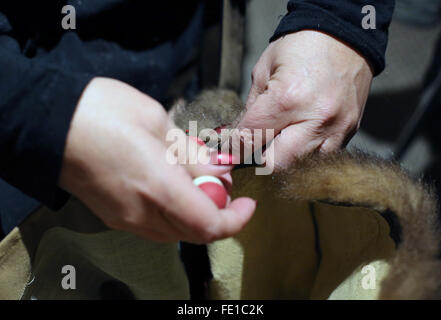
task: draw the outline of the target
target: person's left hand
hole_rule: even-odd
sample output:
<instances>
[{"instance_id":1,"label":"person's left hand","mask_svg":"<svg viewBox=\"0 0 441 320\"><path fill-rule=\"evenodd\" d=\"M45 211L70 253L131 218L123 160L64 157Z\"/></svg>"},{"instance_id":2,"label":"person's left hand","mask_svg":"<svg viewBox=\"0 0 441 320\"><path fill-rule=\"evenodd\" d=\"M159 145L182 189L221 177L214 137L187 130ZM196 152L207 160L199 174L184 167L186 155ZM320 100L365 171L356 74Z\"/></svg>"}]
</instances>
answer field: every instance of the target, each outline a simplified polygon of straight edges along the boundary
<instances>
[{"instance_id":1,"label":"person's left hand","mask_svg":"<svg viewBox=\"0 0 441 320\"><path fill-rule=\"evenodd\" d=\"M317 31L300 31L280 38L269 45L255 66L252 75L252 85L246 105L246 113L239 124L239 128L262 129L275 129L275 139L267 151L274 154L274 159L268 156L266 160L274 163L276 169L288 166L294 158L316 150L327 152L340 148L346 144L359 127L373 75L368 63L359 53L333 37Z\"/></svg>"}]
</instances>

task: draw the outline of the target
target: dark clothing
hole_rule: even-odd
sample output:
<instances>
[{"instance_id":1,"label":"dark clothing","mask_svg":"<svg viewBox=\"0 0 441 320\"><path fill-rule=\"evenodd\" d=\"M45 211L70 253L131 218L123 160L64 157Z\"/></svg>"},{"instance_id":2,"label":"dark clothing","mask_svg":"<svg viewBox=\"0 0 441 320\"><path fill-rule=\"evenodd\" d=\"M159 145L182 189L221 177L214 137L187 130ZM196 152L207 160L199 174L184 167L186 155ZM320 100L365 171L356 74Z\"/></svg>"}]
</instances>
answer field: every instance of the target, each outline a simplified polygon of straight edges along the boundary
<instances>
[{"instance_id":1,"label":"dark clothing","mask_svg":"<svg viewBox=\"0 0 441 320\"><path fill-rule=\"evenodd\" d=\"M167 91L175 75L186 66L194 50L198 48L206 17L203 0L169 1L121 0L15 1L3 1L0 5L0 154L0 176L6 181L51 208L58 209L67 199L68 195L57 186L68 129L76 105L84 88L93 77L100 76L116 78L133 86L163 103L167 97ZM387 29L393 10L393 0L364 1L360 0L327 1L323 0L290 0L288 7L289 13L282 20L272 40L284 34L304 29L313 29L325 31L346 42L362 53L370 62L377 75L384 67L384 56L387 39ZM13 189L2 191L0 183L0 227L6 234L27 215L7 208L6 203L12 208L18 208L22 203L28 209L36 203L23 200L22 195ZM361 7L366 4L375 4L377 16L377 30L365 30L361 28ZM65 30L60 26L63 15L60 10L66 3L76 8L76 30ZM12 200L14 191L17 196L14 205Z\"/></svg>"},{"instance_id":2,"label":"dark clothing","mask_svg":"<svg viewBox=\"0 0 441 320\"><path fill-rule=\"evenodd\" d=\"M0 5L0 153L0 175L4 180L53 209L59 208L68 198L68 194L57 187L66 137L74 110L84 88L93 77L100 76L112 77L128 83L158 100L164 102L169 85L174 76L184 65L193 48L197 45L202 25L203 12L198 1L185 1L185 6L153 5L148 1L96 1L69 1L76 9L76 31L67 31L61 28L61 9L64 4L54 5L54 1L33 1L30 9L30 1L2 1ZM0 224L5 234L25 217L11 209L11 205L22 208L26 201L15 191L17 200L8 199L15 193L9 189L0 193ZM11 219L10 214L14 214L17 220ZM27 211L33 207L26 204Z\"/></svg>"},{"instance_id":3,"label":"dark clothing","mask_svg":"<svg viewBox=\"0 0 441 320\"><path fill-rule=\"evenodd\" d=\"M395 1L389 0L290 0L288 4L288 14L283 18L271 40L276 39L284 34L306 29L319 30L328 33L345 42L358 51L369 61L376 76L385 68L385 54L388 37L388 28L392 17ZM362 12L362 8L368 5L375 7L376 25L376 29L364 29L362 26L362 19L366 16Z\"/></svg>"}]
</instances>

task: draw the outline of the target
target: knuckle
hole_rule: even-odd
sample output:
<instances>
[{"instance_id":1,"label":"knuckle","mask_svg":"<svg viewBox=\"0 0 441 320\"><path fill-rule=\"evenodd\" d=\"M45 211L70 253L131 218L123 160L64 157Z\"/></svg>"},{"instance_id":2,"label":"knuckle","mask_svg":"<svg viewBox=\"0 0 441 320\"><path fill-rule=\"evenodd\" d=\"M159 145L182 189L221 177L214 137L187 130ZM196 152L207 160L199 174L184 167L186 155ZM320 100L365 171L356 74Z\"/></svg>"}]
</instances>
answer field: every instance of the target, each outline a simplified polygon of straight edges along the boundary
<instances>
[{"instance_id":1,"label":"knuckle","mask_svg":"<svg viewBox=\"0 0 441 320\"><path fill-rule=\"evenodd\" d=\"M251 79L253 83L256 81L258 81L259 77L260 69L258 65L256 64L253 68L251 74Z\"/></svg>"},{"instance_id":2,"label":"knuckle","mask_svg":"<svg viewBox=\"0 0 441 320\"><path fill-rule=\"evenodd\" d=\"M265 77L263 72L260 67L255 66L251 74L252 85L256 88L259 93L260 93L264 92L267 85L266 77Z\"/></svg>"},{"instance_id":3,"label":"knuckle","mask_svg":"<svg viewBox=\"0 0 441 320\"><path fill-rule=\"evenodd\" d=\"M278 91L274 90L276 97L279 101L279 110L277 111L284 112L290 112L299 106L305 106L309 104L312 99L310 92L306 88L296 89L296 90L282 84L282 87Z\"/></svg>"},{"instance_id":4,"label":"knuckle","mask_svg":"<svg viewBox=\"0 0 441 320\"><path fill-rule=\"evenodd\" d=\"M282 98L281 100L283 103L288 105L293 104L299 101L299 99L304 93L301 92L296 90L289 90L288 88L284 88L283 90L282 88Z\"/></svg>"},{"instance_id":5,"label":"knuckle","mask_svg":"<svg viewBox=\"0 0 441 320\"><path fill-rule=\"evenodd\" d=\"M361 125L361 121L357 121L355 127L354 126L354 131L357 132L359 131Z\"/></svg>"},{"instance_id":6,"label":"knuckle","mask_svg":"<svg viewBox=\"0 0 441 320\"><path fill-rule=\"evenodd\" d=\"M324 126L326 126L335 122L335 121L340 115L339 105L337 103L333 101L328 101L330 102L325 103L321 109L321 119L323 123Z\"/></svg>"},{"instance_id":7,"label":"knuckle","mask_svg":"<svg viewBox=\"0 0 441 320\"><path fill-rule=\"evenodd\" d=\"M345 127L344 127L346 135L347 134L356 133L354 132L358 131L358 125L355 121L355 124L352 120L350 123L346 123Z\"/></svg>"},{"instance_id":8,"label":"knuckle","mask_svg":"<svg viewBox=\"0 0 441 320\"><path fill-rule=\"evenodd\" d=\"M343 121L343 128L347 134L353 133L357 132L360 127L360 120L357 113L355 112L350 112L345 118Z\"/></svg>"},{"instance_id":9,"label":"knuckle","mask_svg":"<svg viewBox=\"0 0 441 320\"><path fill-rule=\"evenodd\" d=\"M284 114L292 112L298 104L298 97L294 94L288 90L284 88L280 89L275 88L271 88L272 96L276 103L275 103L277 110L275 110L277 114Z\"/></svg>"},{"instance_id":10,"label":"knuckle","mask_svg":"<svg viewBox=\"0 0 441 320\"><path fill-rule=\"evenodd\" d=\"M296 97L290 93L288 93L281 95L281 98L279 99L279 103L277 105L278 109L277 111L281 113L284 113L291 112L295 107L298 103L298 101L297 97Z\"/></svg>"}]
</instances>

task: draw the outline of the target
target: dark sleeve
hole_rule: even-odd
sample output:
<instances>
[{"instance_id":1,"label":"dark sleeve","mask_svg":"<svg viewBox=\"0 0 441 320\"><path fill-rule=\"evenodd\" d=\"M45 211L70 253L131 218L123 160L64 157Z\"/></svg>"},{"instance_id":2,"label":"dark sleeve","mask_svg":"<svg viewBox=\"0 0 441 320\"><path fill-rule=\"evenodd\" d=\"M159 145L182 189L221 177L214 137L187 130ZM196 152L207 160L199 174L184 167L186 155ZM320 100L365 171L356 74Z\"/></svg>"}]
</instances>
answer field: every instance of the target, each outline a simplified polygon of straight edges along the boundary
<instances>
[{"instance_id":1,"label":"dark sleeve","mask_svg":"<svg viewBox=\"0 0 441 320\"><path fill-rule=\"evenodd\" d=\"M69 195L57 187L67 133L76 105L85 87L91 79L92 75L78 74L63 71L60 66L40 63L23 55L17 42L11 37L0 34L0 176L9 183L53 209L58 209L67 199Z\"/></svg>"},{"instance_id":2,"label":"dark sleeve","mask_svg":"<svg viewBox=\"0 0 441 320\"><path fill-rule=\"evenodd\" d=\"M310 29L326 32L345 42L352 47L357 50L369 61L374 71L374 75L378 75L385 67L385 54L388 36L388 28L392 17L395 0L290 0L288 3L288 14L283 18L270 41L273 41L286 34L301 30ZM376 14L376 29L368 29L366 30L362 28L362 19L366 15L362 13L362 8L367 5L374 6Z\"/></svg>"}]
</instances>

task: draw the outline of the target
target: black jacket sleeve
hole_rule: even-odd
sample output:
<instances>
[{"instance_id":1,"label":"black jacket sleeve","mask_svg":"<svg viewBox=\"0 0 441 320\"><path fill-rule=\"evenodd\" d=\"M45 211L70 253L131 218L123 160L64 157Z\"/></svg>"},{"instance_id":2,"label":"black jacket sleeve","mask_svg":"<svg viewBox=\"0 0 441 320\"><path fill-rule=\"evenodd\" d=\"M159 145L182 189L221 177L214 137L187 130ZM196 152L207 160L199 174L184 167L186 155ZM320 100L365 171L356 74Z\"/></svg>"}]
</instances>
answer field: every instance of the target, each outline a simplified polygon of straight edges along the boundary
<instances>
[{"instance_id":1,"label":"black jacket sleeve","mask_svg":"<svg viewBox=\"0 0 441 320\"><path fill-rule=\"evenodd\" d=\"M68 195L57 187L58 178L61 167L67 133L74 110L83 90L91 79L91 75L66 73L58 66L38 62L25 56L14 38L0 33L0 176L9 183L54 209L60 207L67 199Z\"/></svg>"},{"instance_id":2,"label":"black jacket sleeve","mask_svg":"<svg viewBox=\"0 0 441 320\"><path fill-rule=\"evenodd\" d=\"M290 0L288 3L288 14L283 18L270 41L273 41L286 34L302 30L309 29L321 31L330 34L343 41L361 53L370 63L374 71L374 75L378 75L385 67L385 54L388 36L388 28L392 17L395 0ZM367 5L371 5L375 8L376 18L376 29L364 29L362 26L362 21L365 14L362 13L362 8Z\"/></svg>"}]
</instances>

